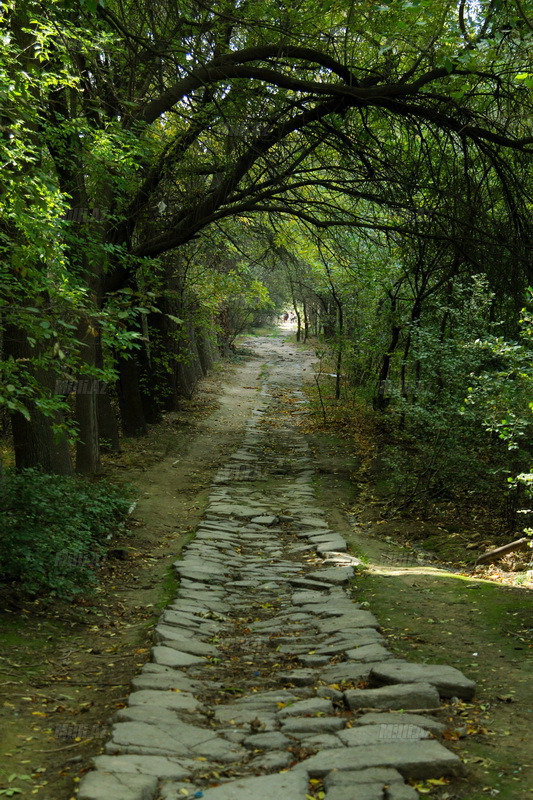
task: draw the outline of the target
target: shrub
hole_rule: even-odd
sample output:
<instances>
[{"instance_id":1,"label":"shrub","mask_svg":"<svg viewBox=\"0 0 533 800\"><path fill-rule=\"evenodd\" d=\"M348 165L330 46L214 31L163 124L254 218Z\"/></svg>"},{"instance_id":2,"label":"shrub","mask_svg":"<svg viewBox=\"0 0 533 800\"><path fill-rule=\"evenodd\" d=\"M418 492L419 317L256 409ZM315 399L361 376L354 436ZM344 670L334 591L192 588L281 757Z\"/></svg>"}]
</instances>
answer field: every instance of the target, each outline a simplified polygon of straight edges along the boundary
<instances>
[{"instance_id":1,"label":"shrub","mask_svg":"<svg viewBox=\"0 0 533 800\"><path fill-rule=\"evenodd\" d=\"M46 474L34 469L8 470L0 482L0 576L3 582L11 585L17 593L30 595L49 594L64 598L85 591L95 583L94 567L105 553L105 538L121 527L128 510L130 490L81 478Z\"/></svg>"}]
</instances>

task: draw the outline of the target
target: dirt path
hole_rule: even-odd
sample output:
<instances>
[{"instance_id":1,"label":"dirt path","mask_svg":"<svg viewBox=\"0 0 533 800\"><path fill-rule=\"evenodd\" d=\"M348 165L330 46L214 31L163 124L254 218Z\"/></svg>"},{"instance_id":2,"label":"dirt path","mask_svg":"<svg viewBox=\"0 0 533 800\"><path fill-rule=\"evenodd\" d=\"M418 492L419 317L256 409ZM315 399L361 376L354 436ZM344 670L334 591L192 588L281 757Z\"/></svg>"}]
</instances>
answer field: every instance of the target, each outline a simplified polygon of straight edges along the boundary
<instances>
[{"instance_id":1,"label":"dirt path","mask_svg":"<svg viewBox=\"0 0 533 800\"><path fill-rule=\"evenodd\" d=\"M61 673L28 672L27 680L18 682L20 702L8 687L4 707L7 735L0 770L18 776L8 785L20 787L23 794L51 800L68 800L73 794L73 782L88 768L88 758L101 751L109 732L107 721L113 709L125 704L128 682L145 660L150 644L150 631L159 607L174 598L176 587L169 567L203 516L209 501L209 487L218 469L231 462L231 455L240 445L253 409L273 395L276 407L269 434L282 447L285 421L290 420L288 431L297 428L307 415L302 396L292 394L312 371L310 354L272 337L248 340L249 360L236 366L232 377L223 387L208 381L203 385L203 417L193 426L185 424L186 415L169 416L143 452L138 450L109 467L124 471L141 490L135 516L143 522L123 543L127 559L108 564L98 604L78 610L86 615L83 626L78 617L68 622L76 631L70 639L64 618L42 631L31 630L34 653L51 635L54 661L61 666ZM531 701L525 661L524 631L528 623L524 592L486 584L406 562L405 552L379 537L380 526L365 521L364 510L354 516L356 502L351 474L358 468L347 445L330 437L310 436L315 474L311 481L330 530L341 533L354 552L369 559L370 569L358 574L358 601L368 602L384 627L392 653L409 659L454 664L479 681L479 704L461 703L448 711L448 734L453 740L460 736L460 751L468 761L468 778L443 786L418 783L419 792L442 798L530 798L532 785L527 738L531 717ZM79 743L57 733L66 724L74 722L90 741ZM301 743L292 753L293 762L311 754ZM233 690L241 689L241 666L232 675ZM197 785L204 789L218 780L212 772ZM57 638L60 627L66 637L60 659ZM209 413L212 395L218 395L219 408ZM317 783L306 787L317 796L323 785ZM80 710L85 709L86 729L80 728ZM269 610L254 608L254 619Z\"/></svg>"},{"instance_id":2,"label":"dirt path","mask_svg":"<svg viewBox=\"0 0 533 800\"><path fill-rule=\"evenodd\" d=\"M296 800L322 795L331 800L354 797L412 800L420 795L403 779L444 781L443 775L461 779L465 772L459 757L436 740L452 729L447 718L435 716L442 698L471 699L476 685L455 668L406 663L387 650L375 616L354 600L352 585L358 560L346 553L347 541L326 523L324 511L317 505L312 484L314 472L307 444L297 424L309 410L301 386L309 356L285 342L262 339L254 341L254 354L263 359L259 397L247 423L244 440L217 472L203 519L174 566L181 580L176 600L167 607L156 626L152 659L135 679L127 707L118 712L104 753L80 785L79 800L177 800L178 796L202 796L209 800L261 799L284 793Z\"/></svg>"}]
</instances>

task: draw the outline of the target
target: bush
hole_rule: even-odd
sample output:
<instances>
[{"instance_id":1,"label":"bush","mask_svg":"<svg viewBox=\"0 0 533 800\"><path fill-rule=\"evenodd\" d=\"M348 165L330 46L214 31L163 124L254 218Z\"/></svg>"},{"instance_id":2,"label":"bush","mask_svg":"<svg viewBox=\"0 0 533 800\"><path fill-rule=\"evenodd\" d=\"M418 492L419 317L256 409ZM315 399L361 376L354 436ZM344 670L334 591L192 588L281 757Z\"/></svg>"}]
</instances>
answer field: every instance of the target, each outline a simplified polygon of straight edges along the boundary
<instances>
[{"instance_id":1,"label":"bush","mask_svg":"<svg viewBox=\"0 0 533 800\"><path fill-rule=\"evenodd\" d=\"M95 583L94 567L105 553L104 538L122 526L130 504L129 491L109 484L90 482L86 479L46 474L33 469L7 471L0 483L0 578L22 595L49 594L64 598L85 591Z\"/></svg>"}]
</instances>

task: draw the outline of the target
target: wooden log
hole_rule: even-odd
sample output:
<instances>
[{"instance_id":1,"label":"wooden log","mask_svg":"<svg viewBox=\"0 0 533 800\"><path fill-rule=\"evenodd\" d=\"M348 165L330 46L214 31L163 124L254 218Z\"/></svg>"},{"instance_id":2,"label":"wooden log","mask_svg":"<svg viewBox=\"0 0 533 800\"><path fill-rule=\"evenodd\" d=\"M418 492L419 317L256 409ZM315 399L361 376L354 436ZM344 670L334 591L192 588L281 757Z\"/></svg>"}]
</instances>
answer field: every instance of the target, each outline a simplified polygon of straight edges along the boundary
<instances>
[{"instance_id":1,"label":"wooden log","mask_svg":"<svg viewBox=\"0 0 533 800\"><path fill-rule=\"evenodd\" d=\"M496 561L506 554L518 550L527 550L530 546L531 541L528 537L523 537L508 544L485 553L478 557L473 566L483 563L491 563Z\"/></svg>"}]
</instances>

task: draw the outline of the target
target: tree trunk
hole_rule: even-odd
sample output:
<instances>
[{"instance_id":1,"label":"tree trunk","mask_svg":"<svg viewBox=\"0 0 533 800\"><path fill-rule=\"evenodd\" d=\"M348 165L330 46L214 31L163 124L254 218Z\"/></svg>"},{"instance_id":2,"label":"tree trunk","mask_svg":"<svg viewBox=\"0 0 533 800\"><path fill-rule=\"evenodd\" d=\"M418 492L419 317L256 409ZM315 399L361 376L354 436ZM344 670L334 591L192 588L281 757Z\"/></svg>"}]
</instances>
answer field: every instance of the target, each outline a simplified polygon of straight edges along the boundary
<instances>
[{"instance_id":1,"label":"tree trunk","mask_svg":"<svg viewBox=\"0 0 533 800\"><path fill-rule=\"evenodd\" d=\"M301 316L298 310L297 306L295 306L295 312L297 319L297 326L296 341L299 342L301 341L302 326L301 321Z\"/></svg>"},{"instance_id":2,"label":"tree trunk","mask_svg":"<svg viewBox=\"0 0 533 800\"><path fill-rule=\"evenodd\" d=\"M67 475L73 474L73 466L66 434L55 435L51 425L58 426L63 422L62 416L59 412L47 417L30 401L26 406L30 414L29 422L19 411L11 415L11 425L14 445L15 461L17 469L30 468L39 468L48 473ZM4 337L4 345L5 355L16 360L34 358L37 354L36 350L29 345L24 331L14 326L7 326ZM55 392L56 375L41 368L34 368L33 373L40 386L51 395Z\"/></svg>"},{"instance_id":3,"label":"tree trunk","mask_svg":"<svg viewBox=\"0 0 533 800\"><path fill-rule=\"evenodd\" d=\"M396 325L392 327L390 344L386 352L383 356L378 379L378 388L373 405L376 410L384 411L388 405L389 399L387 396L387 384L390 368L391 358L395 350L399 340L401 328Z\"/></svg>"},{"instance_id":4,"label":"tree trunk","mask_svg":"<svg viewBox=\"0 0 533 800\"><path fill-rule=\"evenodd\" d=\"M31 420L27 421L20 413L15 413L12 418L12 428L15 456L15 462L17 469L32 468L38 468L48 473L67 475L73 475L73 465L65 435L60 436L56 441L51 426L53 422L60 422L59 414L48 418L29 404L28 409L31 415Z\"/></svg>"},{"instance_id":5,"label":"tree trunk","mask_svg":"<svg viewBox=\"0 0 533 800\"><path fill-rule=\"evenodd\" d=\"M119 432L115 412L110 397L107 392L98 394L97 399L97 408L98 424L99 442L100 450L104 452L120 452L120 443Z\"/></svg>"},{"instance_id":6,"label":"tree trunk","mask_svg":"<svg viewBox=\"0 0 533 800\"><path fill-rule=\"evenodd\" d=\"M297 328L296 341L299 342L301 338L301 321L300 314L298 310L297 301L293 280L289 278L289 282L291 293L292 302L295 314L297 319Z\"/></svg>"},{"instance_id":7,"label":"tree trunk","mask_svg":"<svg viewBox=\"0 0 533 800\"><path fill-rule=\"evenodd\" d=\"M303 341L306 342L308 338L309 332L309 322L307 305L304 298L303 303L303 309L304 331L304 336Z\"/></svg>"},{"instance_id":8,"label":"tree trunk","mask_svg":"<svg viewBox=\"0 0 533 800\"><path fill-rule=\"evenodd\" d=\"M102 387L102 389L97 395L97 410L98 424L99 446L101 451L108 452L120 452L120 446L119 431L116 416L109 393L109 387ZM96 348L96 364L98 368L103 368L103 357L101 343L98 342Z\"/></svg>"},{"instance_id":9,"label":"tree trunk","mask_svg":"<svg viewBox=\"0 0 533 800\"><path fill-rule=\"evenodd\" d=\"M126 359L120 355L117 361L119 380L117 389L121 414L122 428L123 435L129 437L145 436L147 431L141 394L139 387L139 366L135 357Z\"/></svg>"},{"instance_id":10,"label":"tree trunk","mask_svg":"<svg viewBox=\"0 0 533 800\"><path fill-rule=\"evenodd\" d=\"M162 415L162 407L158 395L160 384L160 377L154 372L153 365L153 351L143 348L136 352L134 357L138 365L139 377L139 389L145 422L149 424L156 424L161 421Z\"/></svg>"},{"instance_id":11,"label":"tree trunk","mask_svg":"<svg viewBox=\"0 0 533 800\"><path fill-rule=\"evenodd\" d=\"M76 419L78 424L79 438L76 445L76 472L83 474L96 474L100 468L99 438L98 429L97 398L100 387L99 381L92 379L83 379L83 374L77 383L76 402ZM83 344L80 353L85 363L89 366L96 366L96 339L98 335L87 319L82 319L78 327L77 338Z\"/></svg>"},{"instance_id":12,"label":"tree trunk","mask_svg":"<svg viewBox=\"0 0 533 800\"><path fill-rule=\"evenodd\" d=\"M203 327L198 330L197 338L198 348L198 353L203 372L206 375L211 368L216 358L216 349L210 336L208 331Z\"/></svg>"},{"instance_id":13,"label":"tree trunk","mask_svg":"<svg viewBox=\"0 0 533 800\"><path fill-rule=\"evenodd\" d=\"M77 392L76 397L76 418L78 423L79 439L76 444L76 472L83 474L96 474L100 468L97 404L97 396L94 390L94 381L79 381L78 384L89 383L89 391L85 393Z\"/></svg>"},{"instance_id":14,"label":"tree trunk","mask_svg":"<svg viewBox=\"0 0 533 800\"><path fill-rule=\"evenodd\" d=\"M333 282L330 277L331 288L333 296L337 309L337 348L336 369L335 392L335 399L339 401L341 394L341 376L344 345L344 315L342 302L335 289Z\"/></svg>"},{"instance_id":15,"label":"tree trunk","mask_svg":"<svg viewBox=\"0 0 533 800\"><path fill-rule=\"evenodd\" d=\"M503 546L485 553L478 557L474 563L474 567L482 563L491 563L498 560L508 553L513 552L518 550L523 551L530 549L531 545L531 540L525 536L521 538Z\"/></svg>"},{"instance_id":16,"label":"tree trunk","mask_svg":"<svg viewBox=\"0 0 533 800\"><path fill-rule=\"evenodd\" d=\"M412 308L411 314L409 331L406 337L403 352L400 375L401 385L401 391L402 397L406 400L408 399L407 376L407 363L412 341L412 332L415 326L419 326L420 321L422 298L420 295L416 300Z\"/></svg>"},{"instance_id":17,"label":"tree trunk","mask_svg":"<svg viewBox=\"0 0 533 800\"><path fill-rule=\"evenodd\" d=\"M177 391L181 397L191 398L198 381L203 375L196 344L195 332L191 321L188 320L186 330L186 338L181 340L181 355L178 364L178 374Z\"/></svg>"}]
</instances>

